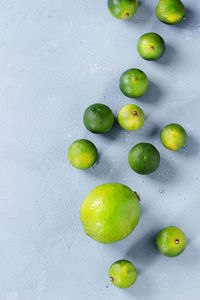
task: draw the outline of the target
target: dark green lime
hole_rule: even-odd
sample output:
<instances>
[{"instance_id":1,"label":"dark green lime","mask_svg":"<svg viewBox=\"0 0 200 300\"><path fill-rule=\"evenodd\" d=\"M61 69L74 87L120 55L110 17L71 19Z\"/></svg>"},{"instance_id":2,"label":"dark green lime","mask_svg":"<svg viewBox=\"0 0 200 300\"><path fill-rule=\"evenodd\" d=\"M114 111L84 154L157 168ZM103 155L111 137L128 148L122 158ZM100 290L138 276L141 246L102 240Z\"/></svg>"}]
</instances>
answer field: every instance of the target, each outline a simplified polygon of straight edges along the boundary
<instances>
[{"instance_id":1,"label":"dark green lime","mask_svg":"<svg viewBox=\"0 0 200 300\"><path fill-rule=\"evenodd\" d=\"M108 131L112 128L114 121L114 116L110 108L104 104L97 103L97 104L90 105L85 111L84 113L83 120L85 127L90 131L94 133L104 133Z\"/></svg>"},{"instance_id":2,"label":"dark green lime","mask_svg":"<svg viewBox=\"0 0 200 300\"><path fill-rule=\"evenodd\" d=\"M160 161L160 155L158 151L152 144L146 143L140 143L136 145L129 151L128 159L130 167L136 172L143 175L152 173L153 172L158 168Z\"/></svg>"}]
</instances>

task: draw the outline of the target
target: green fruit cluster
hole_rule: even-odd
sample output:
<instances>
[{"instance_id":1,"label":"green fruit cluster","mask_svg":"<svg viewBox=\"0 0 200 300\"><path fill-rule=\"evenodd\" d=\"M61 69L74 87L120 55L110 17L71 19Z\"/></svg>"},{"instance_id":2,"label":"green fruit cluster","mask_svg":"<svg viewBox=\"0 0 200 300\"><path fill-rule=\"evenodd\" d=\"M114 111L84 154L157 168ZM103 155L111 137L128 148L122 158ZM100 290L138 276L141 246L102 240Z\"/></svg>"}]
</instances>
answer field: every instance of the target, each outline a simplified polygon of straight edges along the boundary
<instances>
[{"instance_id":1,"label":"green fruit cluster","mask_svg":"<svg viewBox=\"0 0 200 300\"><path fill-rule=\"evenodd\" d=\"M140 200L139 195L124 184L116 183L108 183L99 186L92 190L85 198L82 203L80 211L80 217L85 233L96 241L107 244L116 242L122 240L130 234L139 222L140 214ZM134 145L128 154L128 162L132 170L139 174L146 175L156 171L160 163L160 153L153 144L142 142ZM89 106L85 111L83 117L83 122L87 130L96 134L104 134L113 128L114 122L114 115L112 111L107 105L101 103L97 103ZM96 147L91 141L84 139L78 139L69 146L68 153L68 160L73 167L80 169L86 169L92 167L98 159L98 152ZM156 244L158 249L163 255L171 257L177 256L183 252L186 246L186 238L184 233L178 228L174 226L170 226L161 230L156 237ZM119 80L119 88L124 95L130 98L137 98L142 96L148 90L149 82L147 75L141 70L135 68L131 68L122 73ZM118 260L112 264L109 270L110 281L116 286L120 288L127 288L134 284L138 275L134 265L130 261L124 260ZM165 52L165 43L163 38L156 33L152 32L141 35L137 44L137 49L140 56L146 60L155 60L160 58ZM142 109L138 105L130 104L122 107L119 112L117 117L118 123L122 129L129 131L139 130L143 126L145 119L145 115ZM174 24L179 22L184 18L185 11L183 3L179 0L159 0L156 10L156 15L160 21L169 24ZM164 147L172 151L176 151L180 149L185 145L187 137L186 132L182 126L176 123L172 123L165 126L160 133L160 138ZM137 0L108 0L108 9L115 18L120 19L128 19L136 13L138 6Z\"/></svg>"}]
</instances>

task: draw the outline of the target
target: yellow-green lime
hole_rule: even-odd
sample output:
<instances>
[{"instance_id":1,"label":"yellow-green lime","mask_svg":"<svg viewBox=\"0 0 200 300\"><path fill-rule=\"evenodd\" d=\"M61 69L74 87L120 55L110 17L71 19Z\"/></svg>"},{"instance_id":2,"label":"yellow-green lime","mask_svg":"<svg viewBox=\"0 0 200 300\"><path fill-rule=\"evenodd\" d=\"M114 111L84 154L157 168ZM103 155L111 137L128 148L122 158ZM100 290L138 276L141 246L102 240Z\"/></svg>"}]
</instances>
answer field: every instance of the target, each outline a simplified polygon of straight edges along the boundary
<instances>
[{"instance_id":1,"label":"yellow-green lime","mask_svg":"<svg viewBox=\"0 0 200 300\"><path fill-rule=\"evenodd\" d=\"M136 145L129 151L128 159L130 167L136 172L143 175L152 173L153 172L158 168L160 161L160 156L159 152L152 144L146 143L140 143Z\"/></svg>"},{"instance_id":2,"label":"yellow-green lime","mask_svg":"<svg viewBox=\"0 0 200 300\"><path fill-rule=\"evenodd\" d=\"M185 14L185 8L183 3L179 0L160 0L158 3L156 10L156 14L158 19L162 22L168 24L175 24L181 21L183 18Z\"/></svg>"},{"instance_id":3,"label":"yellow-green lime","mask_svg":"<svg viewBox=\"0 0 200 300\"><path fill-rule=\"evenodd\" d=\"M122 107L120 111L119 110L118 119L119 125L124 129L130 131L136 130L142 127L145 117L143 110L138 106L136 105L131 104L127 105L124 105L126 106Z\"/></svg>"},{"instance_id":4,"label":"yellow-green lime","mask_svg":"<svg viewBox=\"0 0 200 300\"><path fill-rule=\"evenodd\" d=\"M157 236L156 241L157 246L159 250L163 255L171 257L177 256L179 255L185 250L186 246L186 237L184 233L178 228L173 226L170 226L160 231Z\"/></svg>"},{"instance_id":5,"label":"yellow-green lime","mask_svg":"<svg viewBox=\"0 0 200 300\"><path fill-rule=\"evenodd\" d=\"M147 60L154 60L158 59L164 54L165 50L165 43L162 37L156 33L150 32L151 33L147 33L141 36L139 40L138 39L137 49L141 57Z\"/></svg>"},{"instance_id":6,"label":"yellow-green lime","mask_svg":"<svg viewBox=\"0 0 200 300\"><path fill-rule=\"evenodd\" d=\"M116 242L123 239L131 233L137 224L139 220L140 216L140 206L137 193L133 192L128 186L118 183L108 183L99 186L92 190L85 198L82 203L80 211L80 218L86 234L95 240L102 243L111 243Z\"/></svg>"},{"instance_id":7,"label":"yellow-green lime","mask_svg":"<svg viewBox=\"0 0 200 300\"><path fill-rule=\"evenodd\" d=\"M185 144L187 139L187 135L185 130L182 126L178 124L173 123L164 127L161 132L160 136L162 144L168 149L174 151L176 151L183 147Z\"/></svg>"},{"instance_id":8,"label":"yellow-green lime","mask_svg":"<svg viewBox=\"0 0 200 300\"><path fill-rule=\"evenodd\" d=\"M70 146L68 150L68 159L71 165L76 168L81 169L87 169L94 165L98 157L98 153L96 148L94 144L90 141L85 139L81 139L74 141Z\"/></svg>"},{"instance_id":9,"label":"yellow-green lime","mask_svg":"<svg viewBox=\"0 0 200 300\"><path fill-rule=\"evenodd\" d=\"M134 266L130 261L126 260L118 260L112 264L109 270L109 277L112 284L119 288L128 288L133 285L137 278L137 272Z\"/></svg>"},{"instance_id":10,"label":"yellow-green lime","mask_svg":"<svg viewBox=\"0 0 200 300\"><path fill-rule=\"evenodd\" d=\"M127 71L123 72L120 78L120 88L123 93L128 97L133 98L137 98L143 95L146 91L148 89L149 83L147 76L144 72L138 69L134 68L133 69L125 70Z\"/></svg>"}]
</instances>

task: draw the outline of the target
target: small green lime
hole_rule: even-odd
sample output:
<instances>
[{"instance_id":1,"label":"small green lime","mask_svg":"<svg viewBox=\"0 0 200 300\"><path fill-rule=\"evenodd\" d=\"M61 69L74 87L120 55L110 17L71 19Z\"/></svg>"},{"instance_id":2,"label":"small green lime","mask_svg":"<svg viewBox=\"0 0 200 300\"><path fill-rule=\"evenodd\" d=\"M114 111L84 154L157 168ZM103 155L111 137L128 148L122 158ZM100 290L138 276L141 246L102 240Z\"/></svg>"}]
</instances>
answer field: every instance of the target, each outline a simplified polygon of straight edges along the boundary
<instances>
[{"instance_id":1,"label":"small green lime","mask_svg":"<svg viewBox=\"0 0 200 300\"><path fill-rule=\"evenodd\" d=\"M136 172L143 175L152 173L153 172L158 168L160 161L160 155L158 151L152 144L146 143L140 143L136 145L129 151L128 159L130 167Z\"/></svg>"},{"instance_id":2,"label":"small green lime","mask_svg":"<svg viewBox=\"0 0 200 300\"><path fill-rule=\"evenodd\" d=\"M138 69L134 68L128 70L123 73L122 74L120 78L120 88L123 93L127 96L132 98L136 98L141 96L145 93L148 88L149 83L146 74L142 71Z\"/></svg>"},{"instance_id":3,"label":"small green lime","mask_svg":"<svg viewBox=\"0 0 200 300\"><path fill-rule=\"evenodd\" d=\"M140 210L139 197L137 193L132 191L129 187L119 183L107 183L99 186L92 190L85 198L82 203L80 211L80 218L86 234L95 240L102 243L113 243L123 239L131 233L137 224L139 220L140 216Z\"/></svg>"},{"instance_id":4,"label":"small green lime","mask_svg":"<svg viewBox=\"0 0 200 300\"><path fill-rule=\"evenodd\" d=\"M90 141L85 139L81 139L73 142L70 146L68 150L68 159L71 165L76 168L81 169L87 169L94 165L98 157L98 153L96 148L94 144Z\"/></svg>"},{"instance_id":5,"label":"small green lime","mask_svg":"<svg viewBox=\"0 0 200 300\"><path fill-rule=\"evenodd\" d=\"M157 246L159 250L163 255L171 257L177 256L181 254L184 250L186 247L186 239L185 235L180 229L176 227L170 226L160 231L157 236L156 240Z\"/></svg>"},{"instance_id":6,"label":"small green lime","mask_svg":"<svg viewBox=\"0 0 200 300\"><path fill-rule=\"evenodd\" d=\"M128 19L132 17L135 13L137 11L138 5L138 1L136 0L108 0L108 8L110 12L115 18L122 19Z\"/></svg>"},{"instance_id":7,"label":"small green lime","mask_svg":"<svg viewBox=\"0 0 200 300\"><path fill-rule=\"evenodd\" d=\"M174 151L176 151L183 147L185 144L187 139L187 135L186 132L182 126L178 124L173 123L164 127L161 132L160 136L162 144L168 149Z\"/></svg>"},{"instance_id":8,"label":"small green lime","mask_svg":"<svg viewBox=\"0 0 200 300\"><path fill-rule=\"evenodd\" d=\"M145 116L143 111L139 106L130 104L131 105L127 105L121 108L120 112L119 110L118 119L119 125L124 129L130 131L136 130L142 127L142 126L144 122Z\"/></svg>"},{"instance_id":9,"label":"small green lime","mask_svg":"<svg viewBox=\"0 0 200 300\"><path fill-rule=\"evenodd\" d=\"M185 14L185 8L183 3L179 0L160 0L156 8L156 14L158 19L162 22L168 24L175 24L181 21L183 18Z\"/></svg>"},{"instance_id":10,"label":"small green lime","mask_svg":"<svg viewBox=\"0 0 200 300\"><path fill-rule=\"evenodd\" d=\"M109 270L109 277L112 284L119 288L128 288L133 285L137 278L137 274L136 270L134 266L130 261L126 260L118 260L112 264Z\"/></svg>"},{"instance_id":11,"label":"small green lime","mask_svg":"<svg viewBox=\"0 0 200 300\"><path fill-rule=\"evenodd\" d=\"M94 133L104 133L108 131L112 128L114 121L114 116L110 108L104 104L97 103L97 104L90 105L85 111L84 113L83 120L85 127L90 131Z\"/></svg>"},{"instance_id":12,"label":"small green lime","mask_svg":"<svg viewBox=\"0 0 200 300\"><path fill-rule=\"evenodd\" d=\"M147 60L155 60L159 58L164 54L165 50L165 43L162 37L155 33L151 32L143 35L140 38L137 45L137 49L141 57Z\"/></svg>"}]
</instances>

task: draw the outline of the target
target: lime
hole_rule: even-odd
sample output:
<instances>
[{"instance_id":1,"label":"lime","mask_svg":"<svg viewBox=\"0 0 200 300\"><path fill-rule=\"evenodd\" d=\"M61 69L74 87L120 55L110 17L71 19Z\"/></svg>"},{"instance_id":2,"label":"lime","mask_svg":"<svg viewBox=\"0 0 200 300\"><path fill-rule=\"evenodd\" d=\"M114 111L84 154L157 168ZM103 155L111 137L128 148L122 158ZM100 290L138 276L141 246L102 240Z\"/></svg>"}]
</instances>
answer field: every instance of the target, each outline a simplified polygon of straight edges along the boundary
<instances>
[{"instance_id":1,"label":"lime","mask_svg":"<svg viewBox=\"0 0 200 300\"><path fill-rule=\"evenodd\" d=\"M118 183L107 183L99 186L92 190L85 198L82 203L80 211L80 218L86 234L93 238L95 240L102 243L111 243L116 242L123 239L131 233L137 224L139 220L140 214L140 206L138 198L138 195L125 185Z\"/></svg>"},{"instance_id":2,"label":"lime","mask_svg":"<svg viewBox=\"0 0 200 300\"><path fill-rule=\"evenodd\" d=\"M169 24L175 24L181 21L183 18L185 14L185 9L183 3L179 0L160 0L158 3L156 10L156 13L157 17L161 22Z\"/></svg>"},{"instance_id":3,"label":"lime","mask_svg":"<svg viewBox=\"0 0 200 300\"><path fill-rule=\"evenodd\" d=\"M85 127L90 131L94 133L104 133L108 131L112 128L114 121L114 116L110 108L104 104L97 103L97 104L90 105L85 111L84 113L83 120Z\"/></svg>"},{"instance_id":4,"label":"lime","mask_svg":"<svg viewBox=\"0 0 200 300\"><path fill-rule=\"evenodd\" d=\"M128 70L123 73L122 74L120 78L120 88L123 93L127 96L132 98L136 98L141 96L145 93L148 88L149 83L146 74L142 71L138 69L134 68Z\"/></svg>"},{"instance_id":5,"label":"lime","mask_svg":"<svg viewBox=\"0 0 200 300\"><path fill-rule=\"evenodd\" d=\"M160 136L162 144L168 149L174 151L178 150L184 146L186 142L187 138L187 135L184 129L181 125L173 123L164 127L161 132Z\"/></svg>"},{"instance_id":6,"label":"lime","mask_svg":"<svg viewBox=\"0 0 200 300\"><path fill-rule=\"evenodd\" d=\"M118 260L112 264L109 270L109 276L110 280L113 284L114 285L119 288L128 288L133 285L137 278L137 274L136 270L134 266L130 261L126 260Z\"/></svg>"},{"instance_id":7,"label":"lime","mask_svg":"<svg viewBox=\"0 0 200 300\"><path fill-rule=\"evenodd\" d=\"M147 60L155 60L159 58L164 54L165 50L165 43L162 37L155 33L151 32L143 35L140 38L137 45L137 49L141 57Z\"/></svg>"},{"instance_id":8,"label":"lime","mask_svg":"<svg viewBox=\"0 0 200 300\"><path fill-rule=\"evenodd\" d=\"M180 229L176 227L170 226L160 231L157 236L156 240L157 246L159 250L163 255L171 257L177 256L181 254L184 250L186 247L186 239L185 235Z\"/></svg>"},{"instance_id":9,"label":"lime","mask_svg":"<svg viewBox=\"0 0 200 300\"><path fill-rule=\"evenodd\" d=\"M85 139L81 139L74 141L70 146L68 150L68 159L71 165L76 168L81 169L87 169L94 165L98 157L98 153L96 148L94 144L90 141Z\"/></svg>"},{"instance_id":10,"label":"lime","mask_svg":"<svg viewBox=\"0 0 200 300\"><path fill-rule=\"evenodd\" d=\"M135 13L137 11L138 5L138 1L136 0L108 0L108 8L110 12L115 18L122 19L128 19L132 17Z\"/></svg>"},{"instance_id":11,"label":"lime","mask_svg":"<svg viewBox=\"0 0 200 300\"><path fill-rule=\"evenodd\" d=\"M121 108L120 112L119 110L118 119L119 125L124 129L130 131L136 130L142 127L142 126L144 122L145 116L143 111L139 106L130 104L131 105L127 105Z\"/></svg>"},{"instance_id":12,"label":"lime","mask_svg":"<svg viewBox=\"0 0 200 300\"><path fill-rule=\"evenodd\" d=\"M140 143L136 145L129 151L128 159L130 167L136 172L143 175L152 173L153 172L158 168L160 161L160 155L158 151L152 144L146 143Z\"/></svg>"}]
</instances>

